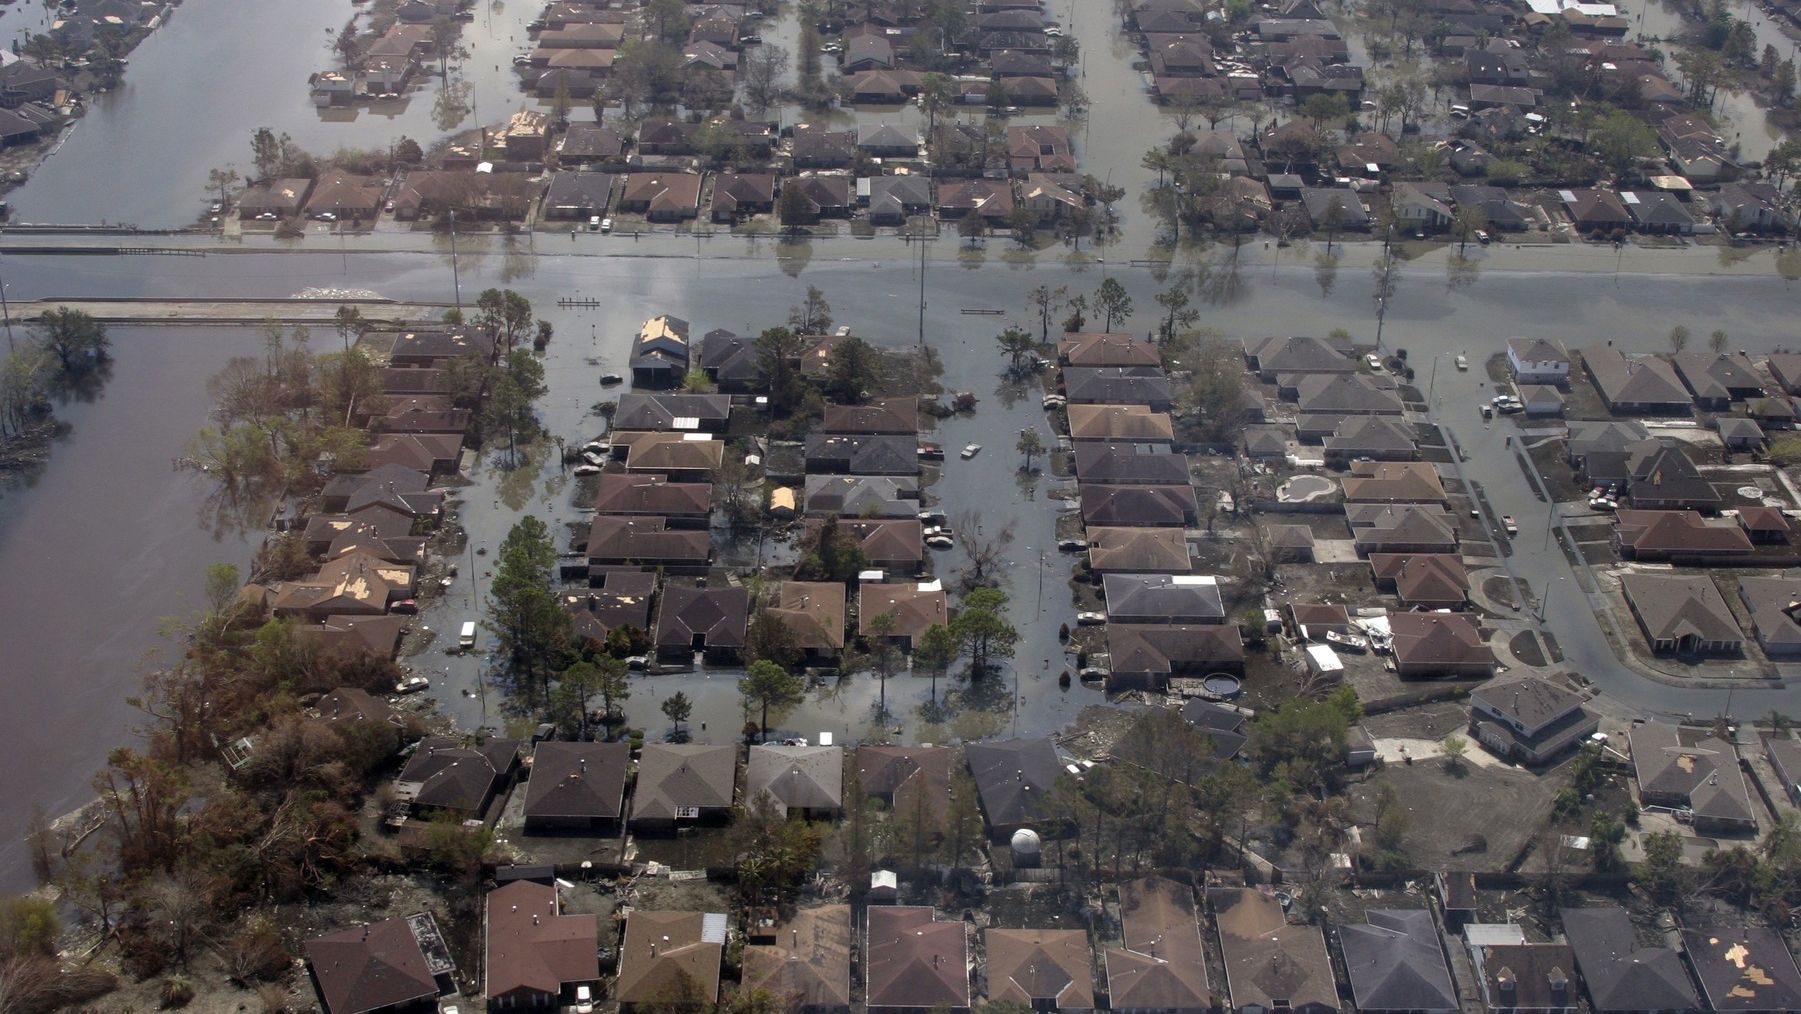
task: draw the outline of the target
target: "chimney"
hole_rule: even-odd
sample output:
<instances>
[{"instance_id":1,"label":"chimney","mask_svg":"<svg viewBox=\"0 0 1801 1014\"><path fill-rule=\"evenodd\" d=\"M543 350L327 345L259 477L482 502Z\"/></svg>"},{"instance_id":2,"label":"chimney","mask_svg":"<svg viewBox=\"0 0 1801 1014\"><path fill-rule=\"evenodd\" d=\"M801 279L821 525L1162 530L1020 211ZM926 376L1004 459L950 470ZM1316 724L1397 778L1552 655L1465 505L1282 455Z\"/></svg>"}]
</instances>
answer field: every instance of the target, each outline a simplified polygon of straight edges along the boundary
<instances>
[{"instance_id":1,"label":"chimney","mask_svg":"<svg viewBox=\"0 0 1801 1014\"><path fill-rule=\"evenodd\" d=\"M1513 1006L1513 1001L1517 994L1517 985L1515 973L1509 967L1503 966L1496 974L1496 982L1498 990L1503 1001L1502 1006Z\"/></svg>"},{"instance_id":2,"label":"chimney","mask_svg":"<svg viewBox=\"0 0 1801 1014\"><path fill-rule=\"evenodd\" d=\"M1554 966L1547 975L1547 981L1553 997L1561 1000L1567 995L1569 981L1565 973L1558 967Z\"/></svg>"}]
</instances>

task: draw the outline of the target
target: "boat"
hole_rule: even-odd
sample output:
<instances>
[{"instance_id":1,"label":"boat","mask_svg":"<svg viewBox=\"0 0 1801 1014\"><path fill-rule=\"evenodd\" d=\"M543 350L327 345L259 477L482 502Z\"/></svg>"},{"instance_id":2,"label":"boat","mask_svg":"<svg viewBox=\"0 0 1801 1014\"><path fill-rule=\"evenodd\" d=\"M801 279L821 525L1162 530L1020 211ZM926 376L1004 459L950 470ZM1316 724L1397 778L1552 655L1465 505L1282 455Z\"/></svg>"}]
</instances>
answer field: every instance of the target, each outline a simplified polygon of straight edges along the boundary
<instances>
[{"instance_id":1,"label":"boat","mask_svg":"<svg viewBox=\"0 0 1801 1014\"><path fill-rule=\"evenodd\" d=\"M586 452L605 453L608 449L608 445L600 440L594 440L581 445L579 451Z\"/></svg>"},{"instance_id":2,"label":"boat","mask_svg":"<svg viewBox=\"0 0 1801 1014\"><path fill-rule=\"evenodd\" d=\"M1461 354L1456 356L1454 362L1457 369L1461 371L1467 371L1469 367L1468 361L1466 356Z\"/></svg>"},{"instance_id":3,"label":"boat","mask_svg":"<svg viewBox=\"0 0 1801 1014\"><path fill-rule=\"evenodd\" d=\"M954 543L951 537L941 534L936 534L924 539L924 544L929 548L941 550L947 550L954 547Z\"/></svg>"},{"instance_id":4,"label":"boat","mask_svg":"<svg viewBox=\"0 0 1801 1014\"><path fill-rule=\"evenodd\" d=\"M593 464L584 463L576 466L573 470L573 474L579 477L591 476L600 474L602 470L601 466Z\"/></svg>"},{"instance_id":5,"label":"boat","mask_svg":"<svg viewBox=\"0 0 1801 1014\"><path fill-rule=\"evenodd\" d=\"M605 457L601 454L597 452L584 450L581 456L584 462L591 465L598 466L604 465Z\"/></svg>"},{"instance_id":6,"label":"boat","mask_svg":"<svg viewBox=\"0 0 1801 1014\"><path fill-rule=\"evenodd\" d=\"M395 690L396 694L411 694L426 690L430 686L427 677L415 675L402 681L396 685Z\"/></svg>"},{"instance_id":7,"label":"boat","mask_svg":"<svg viewBox=\"0 0 1801 1014\"><path fill-rule=\"evenodd\" d=\"M1503 527L1507 535L1511 537L1517 535L1518 531L1517 526L1513 518L1509 515L1504 515L1502 519Z\"/></svg>"},{"instance_id":8,"label":"boat","mask_svg":"<svg viewBox=\"0 0 1801 1014\"><path fill-rule=\"evenodd\" d=\"M1076 621L1079 626L1089 626L1105 624L1107 620L1106 613L1095 611L1080 611L1076 617Z\"/></svg>"},{"instance_id":9,"label":"boat","mask_svg":"<svg viewBox=\"0 0 1801 1014\"><path fill-rule=\"evenodd\" d=\"M600 378L600 384L604 386L611 386L619 384L623 382L623 377L615 373L603 373Z\"/></svg>"},{"instance_id":10,"label":"boat","mask_svg":"<svg viewBox=\"0 0 1801 1014\"><path fill-rule=\"evenodd\" d=\"M977 455L983 447L977 443L970 443L964 447L961 453L961 457L965 459L971 459Z\"/></svg>"},{"instance_id":11,"label":"boat","mask_svg":"<svg viewBox=\"0 0 1801 1014\"><path fill-rule=\"evenodd\" d=\"M1357 653L1361 653L1367 650L1369 644L1367 640L1354 634L1326 631L1324 635L1324 640L1333 647Z\"/></svg>"}]
</instances>

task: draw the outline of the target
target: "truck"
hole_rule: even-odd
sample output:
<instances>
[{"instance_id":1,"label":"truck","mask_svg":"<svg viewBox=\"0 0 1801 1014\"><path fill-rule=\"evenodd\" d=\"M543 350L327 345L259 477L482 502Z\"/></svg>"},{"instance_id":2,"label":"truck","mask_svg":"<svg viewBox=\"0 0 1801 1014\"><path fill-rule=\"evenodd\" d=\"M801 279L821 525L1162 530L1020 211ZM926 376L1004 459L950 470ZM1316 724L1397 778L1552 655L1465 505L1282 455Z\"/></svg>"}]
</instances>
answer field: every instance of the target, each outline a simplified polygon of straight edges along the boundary
<instances>
[{"instance_id":1,"label":"truck","mask_svg":"<svg viewBox=\"0 0 1801 1014\"><path fill-rule=\"evenodd\" d=\"M466 621L462 624L458 640L458 645L461 649L466 651L474 648L477 640L476 625L475 621Z\"/></svg>"}]
</instances>

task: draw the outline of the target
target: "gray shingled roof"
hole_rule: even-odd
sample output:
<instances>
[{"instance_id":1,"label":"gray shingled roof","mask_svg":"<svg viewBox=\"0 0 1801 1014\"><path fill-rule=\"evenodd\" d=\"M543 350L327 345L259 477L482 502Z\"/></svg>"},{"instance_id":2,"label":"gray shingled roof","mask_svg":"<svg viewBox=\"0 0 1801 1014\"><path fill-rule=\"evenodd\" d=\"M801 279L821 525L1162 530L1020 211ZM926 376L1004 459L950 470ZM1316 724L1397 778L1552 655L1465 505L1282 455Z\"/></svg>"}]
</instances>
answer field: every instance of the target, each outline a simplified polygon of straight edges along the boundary
<instances>
[{"instance_id":1,"label":"gray shingled roof","mask_svg":"<svg viewBox=\"0 0 1801 1014\"><path fill-rule=\"evenodd\" d=\"M1360 1011L1456 1011L1460 1006L1444 959L1435 922L1429 910L1378 909L1367 912L1367 925L1346 925L1338 931L1355 1001Z\"/></svg>"}]
</instances>

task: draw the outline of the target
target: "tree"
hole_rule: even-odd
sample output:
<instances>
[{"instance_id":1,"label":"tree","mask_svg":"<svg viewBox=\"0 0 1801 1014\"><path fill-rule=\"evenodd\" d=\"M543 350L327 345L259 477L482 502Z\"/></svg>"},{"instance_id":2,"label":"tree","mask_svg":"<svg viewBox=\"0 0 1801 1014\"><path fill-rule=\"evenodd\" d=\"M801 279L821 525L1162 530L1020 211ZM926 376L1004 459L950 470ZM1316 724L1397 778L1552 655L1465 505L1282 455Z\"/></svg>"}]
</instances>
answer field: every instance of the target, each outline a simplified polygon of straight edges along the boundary
<instances>
[{"instance_id":1,"label":"tree","mask_svg":"<svg viewBox=\"0 0 1801 1014\"><path fill-rule=\"evenodd\" d=\"M860 403L881 386L882 374L880 355L874 347L860 337L848 336L838 343L828 355L825 372L827 393L836 401L848 404Z\"/></svg>"},{"instance_id":2,"label":"tree","mask_svg":"<svg viewBox=\"0 0 1801 1014\"><path fill-rule=\"evenodd\" d=\"M333 38L330 47L343 62L346 71L355 72L360 64L361 48L358 41L353 17Z\"/></svg>"},{"instance_id":3,"label":"tree","mask_svg":"<svg viewBox=\"0 0 1801 1014\"><path fill-rule=\"evenodd\" d=\"M1032 472L1032 463L1035 456L1044 452L1045 444L1036 429L1022 429L1016 445L1018 450L1024 457L1023 471Z\"/></svg>"},{"instance_id":4,"label":"tree","mask_svg":"<svg viewBox=\"0 0 1801 1014\"><path fill-rule=\"evenodd\" d=\"M516 461L518 440L536 435L538 427L532 404L547 391L543 363L526 350L518 349L507 354L500 364L494 367L487 385L487 395L482 404L483 429L499 429L507 432L509 459Z\"/></svg>"},{"instance_id":5,"label":"tree","mask_svg":"<svg viewBox=\"0 0 1801 1014\"><path fill-rule=\"evenodd\" d=\"M105 326L85 312L61 306L43 312L33 330L37 345L45 352L55 357L62 372L73 376L87 373L108 359L110 343Z\"/></svg>"},{"instance_id":6,"label":"tree","mask_svg":"<svg viewBox=\"0 0 1801 1014\"><path fill-rule=\"evenodd\" d=\"M1622 110L1613 110L1600 120L1590 136L1590 145L1618 178L1626 178L1635 168L1639 160L1655 153L1658 146L1656 135L1646 123L1630 113Z\"/></svg>"},{"instance_id":7,"label":"tree","mask_svg":"<svg viewBox=\"0 0 1801 1014\"><path fill-rule=\"evenodd\" d=\"M805 688L802 679L767 659L753 662L739 682L739 688L747 711L753 707L759 708L761 716L758 726L760 739L766 739L769 728L770 714L773 710L779 719L784 712L802 702Z\"/></svg>"},{"instance_id":8,"label":"tree","mask_svg":"<svg viewBox=\"0 0 1801 1014\"><path fill-rule=\"evenodd\" d=\"M989 229L988 222L983 216L976 214L968 214L958 220L958 235L968 240L972 249L977 245L975 241L986 235Z\"/></svg>"},{"instance_id":9,"label":"tree","mask_svg":"<svg viewBox=\"0 0 1801 1014\"><path fill-rule=\"evenodd\" d=\"M957 615L950 625L951 631L969 656L972 676L979 677L987 673L996 659L1012 658L1019 634L1005 616L1007 594L997 588L974 588L964 595Z\"/></svg>"},{"instance_id":10,"label":"tree","mask_svg":"<svg viewBox=\"0 0 1801 1014\"><path fill-rule=\"evenodd\" d=\"M268 126L255 129L252 138L252 162L261 180L268 180L273 178L281 164L284 134L280 139Z\"/></svg>"},{"instance_id":11,"label":"tree","mask_svg":"<svg viewBox=\"0 0 1801 1014\"><path fill-rule=\"evenodd\" d=\"M1009 358L1010 367L1018 371L1024 359L1035 354L1036 343L1027 332L1017 327L1009 327L997 336L996 339L1002 350Z\"/></svg>"},{"instance_id":12,"label":"tree","mask_svg":"<svg viewBox=\"0 0 1801 1014\"><path fill-rule=\"evenodd\" d=\"M1676 325L1669 331L1668 340L1673 353L1681 354L1688 345L1691 334L1689 329L1682 325Z\"/></svg>"},{"instance_id":13,"label":"tree","mask_svg":"<svg viewBox=\"0 0 1801 1014\"><path fill-rule=\"evenodd\" d=\"M1709 335L1708 346L1711 351L1717 355L1723 355L1728 347L1729 335L1725 329L1716 329Z\"/></svg>"},{"instance_id":14,"label":"tree","mask_svg":"<svg viewBox=\"0 0 1801 1014\"><path fill-rule=\"evenodd\" d=\"M1350 114L1349 104L1343 95L1336 93L1317 92L1303 101L1298 111L1300 116L1310 122L1317 131L1326 129L1328 124L1335 126Z\"/></svg>"},{"instance_id":15,"label":"tree","mask_svg":"<svg viewBox=\"0 0 1801 1014\"><path fill-rule=\"evenodd\" d=\"M982 515L976 511L961 511L950 519L955 541L962 544L965 558L963 581L966 588L996 584L998 572L1005 562L1006 549L1014 539L1014 522L1010 519L991 532L985 528Z\"/></svg>"},{"instance_id":16,"label":"tree","mask_svg":"<svg viewBox=\"0 0 1801 1014\"><path fill-rule=\"evenodd\" d=\"M1675 831L1661 831L1645 834L1642 843L1644 858L1637 869L1638 884L1656 901L1664 904L1676 904L1684 893L1680 890L1684 879L1682 864L1683 845L1681 835Z\"/></svg>"},{"instance_id":17,"label":"tree","mask_svg":"<svg viewBox=\"0 0 1801 1014\"><path fill-rule=\"evenodd\" d=\"M218 195L218 202L223 206L228 202L229 196L228 190L239 182L240 176L235 167L227 166L209 170L207 185L207 190L209 194L216 191Z\"/></svg>"},{"instance_id":18,"label":"tree","mask_svg":"<svg viewBox=\"0 0 1801 1014\"><path fill-rule=\"evenodd\" d=\"M580 660L563 669L551 697L551 711L567 724L573 726L578 739L586 739L589 732L589 702L596 695L604 692L608 695L605 714L610 719L613 714L612 701L621 698L621 689L629 696L629 688L624 686L624 666L616 659L604 656L594 661Z\"/></svg>"},{"instance_id":19,"label":"tree","mask_svg":"<svg viewBox=\"0 0 1801 1014\"><path fill-rule=\"evenodd\" d=\"M1007 216L1007 222L1012 238L1023 247L1030 248L1034 243L1038 218L1037 213L1027 205L1018 203Z\"/></svg>"},{"instance_id":20,"label":"tree","mask_svg":"<svg viewBox=\"0 0 1801 1014\"><path fill-rule=\"evenodd\" d=\"M783 185L778 198L776 208L779 220L783 226L792 232L796 232L800 226L812 223L817 217L814 205L798 180L791 178Z\"/></svg>"},{"instance_id":21,"label":"tree","mask_svg":"<svg viewBox=\"0 0 1801 1014\"><path fill-rule=\"evenodd\" d=\"M942 624L932 624L922 634L913 651L913 664L926 668L931 680L931 701L936 704L935 688L937 680L942 677L960 654L959 642L948 627Z\"/></svg>"},{"instance_id":22,"label":"tree","mask_svg":"<svg viewBox=\"0 0 1801 1014\"><path fill-rule=\"evenodd\" d=\"M1067 288L1062 286L1055 288L1041 285L1032 289L1028 294L1028 307L1037 314L1041 329L1040 342L1048 342L1048 331L1057 308L1067 296Z\"/></svg>"},{"instance_id":23,"label":"tree","mask_svg":"<svg viewBox=\"0 0 1801 1014\"><path fill-rule=\"evenodd\" d=\"M803 302L790 308L788 324L796 333L804 335L815 335L828 333L833 323L831 308L822 291L816 287L809 285Z\"/></svg>"},{"instance_id":24,"label":"tree","mask_svg":"<svg viewBox=\"0 0 1801 1014\"><path fill-rule=\"evenodd\" d=\"M680 739L682 735L681 723L688 719L692 711L692 703L684 692L678 691L661 701L660 710L672 723L673 727L672 738Z\"/></svg>"},{"instance_id":25,"label":"tree","mask_svg":"<svg viewBox=\"0 0 1801 1014\"><path fill-rule=\"evenodd\" d=\"M1460 768L1468 747L1468 741L1458 735L1449 735L1441 742L1441 749L1446 761L1446 766L1454 770Z\"/></svg>"},{"instance_id":26,"label":"tree","mask_svg":"<svg viewBox=\"0 0 1801 1014\"><path fill-rule=\"evenodd\" d=\"M1471 236L1487 228L1488 224L1487 216L1480 205L1472 202L1461 202L1457 205L1455 224L1459 237L1459 253L1464 251Z\"/></svg>"},{"instance_id":27,"label":"tree","mask_svg":"<svg viewBox=\"0 0 1801 1014\"><path fill-rule=\"evenodd\" d=\"M547 703L551 678L568 649L571 621L550 590L557 552L542 520L528 515L514 525L498 549L495 575L490 586L491 619L486 623L497 635L504 664L515 692L526 707Z\"/></svg>"},{"instance_id":28,"label":"tree","mask_svg":"<svg viewBox=\"0 0 1801 1014\"><path fill-rule=\"evenodd\" d=\"M1173 339L1180 329L1191 327L1199 318L1199 311L1189 306L1190 298L1183 284L1176 284L1169 289L1154 296L1155 300L1165 312L1164 318L1159 327L1159 339L1166 344Z\"/></svg>"},{"instance_id":29,"label":"tree","mask_svg":"<svg viewBox=\"0 0 1801 1014\"><path fill-rule=\"evenodd\" d=\"M769 42L759 46L751 47L740 61L739 77L748 111L760 117L779 101L781 94L781 79L788 66L789 52L783 47Z\"/></svg>"},{"instance_id":30,"label":"tree","mask_svg":"<svg viewBox=\"0 0 1801 1014\"><path fill-rule=\"evenodd\" d=\"M1063 328L1065 332L1079 332L1084 328L1087 318L1088 302L1087 297L1079 294L1069 298L1066 305L1070 312L1063 321Z\"/></svg>"},{"instance_id":31,"label":"tree","mask_svg":"<svg viewBox=\"0 0 1801 1014\"><path fill-rule=\"evenodd\" d=\"M1103 331L1112 332L1116 321L1122 322L1132 314L1132 300L1122 284L1115 278L1107 278L1100 285L1094 297L1094 306L1104 317Z\"/></svg>"},{"instance_id":32,"label":"tree","mask_svg":"<svg viewBox=\"0 0 1801 1014\"><path fill-rule=\"evenodd\" d=\"M783 327L765 329L756 340L758 378L769 390L771 412L783 417L791 412L804 392L799 380L798 361L805 344L793 330Z\"/></svg>"}]
</instances>

